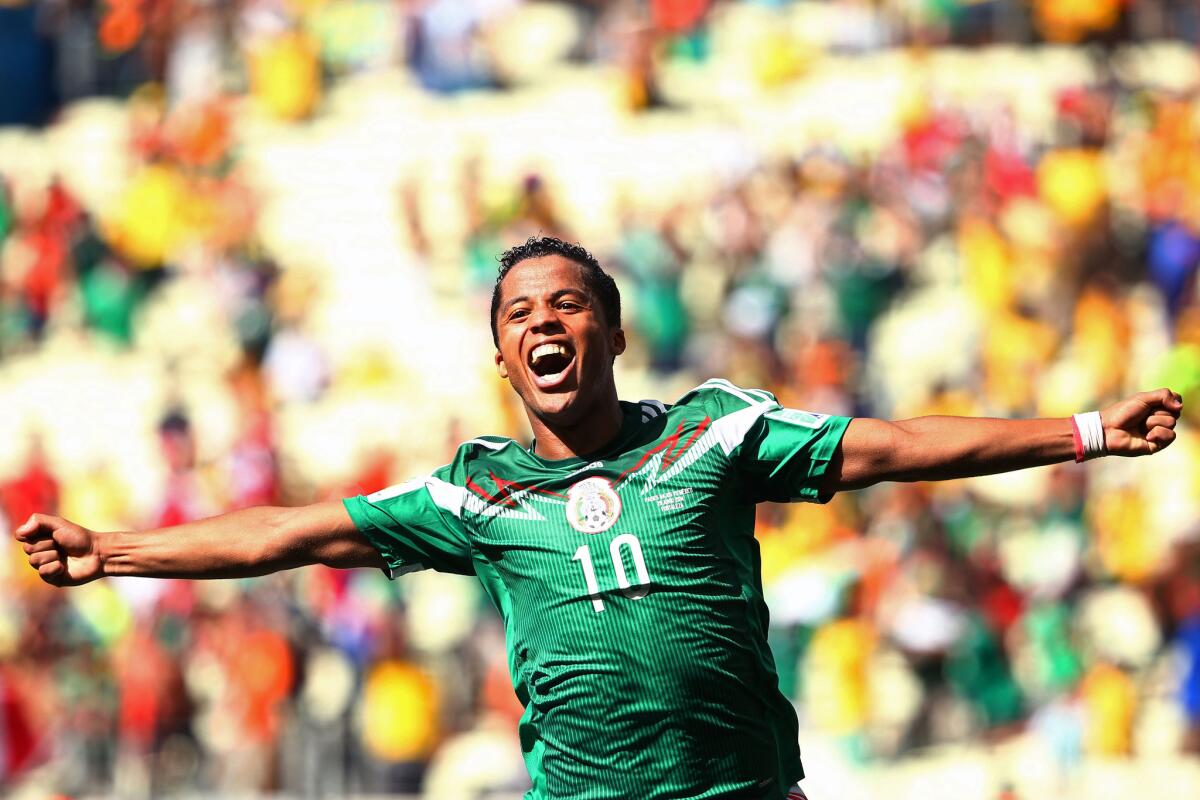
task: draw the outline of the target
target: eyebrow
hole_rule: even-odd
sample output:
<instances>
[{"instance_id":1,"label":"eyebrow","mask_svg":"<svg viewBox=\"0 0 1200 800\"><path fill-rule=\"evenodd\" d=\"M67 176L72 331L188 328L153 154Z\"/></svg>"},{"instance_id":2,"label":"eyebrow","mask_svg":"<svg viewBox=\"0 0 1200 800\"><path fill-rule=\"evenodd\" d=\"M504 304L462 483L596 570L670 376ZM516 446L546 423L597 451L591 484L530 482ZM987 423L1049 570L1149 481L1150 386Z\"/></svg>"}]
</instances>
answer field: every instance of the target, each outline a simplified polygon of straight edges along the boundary
<instances>
[{"instance_id":1,"label":"eyebrow","mask_svg":"<svg viewBox=\"0 0 1200 800\"><path fill-rule=\"evenodd\" d=\"M514 305L519 303L528 301L530 297L522 295L511 299L502 304L500 311L501 313L505 312Z\"/></svg>"},{"instance_id":2,"label":"eyebrow","mask_svg":"<svg viewBox=\"0 0 1200 800\"><path fill-rule=\"evenodd\" d=\"M563 296L572 294L588 300L590 302L591 298L590 294L585 290L577 287L570 287L557 290L550 295L550 302L554 302L562 298ZM522 295L510 299L503 304L500 309L501 315L512 307L512 306L522 302L528 302L531 298L526 295Z\"/></svg>"}]
</instances>

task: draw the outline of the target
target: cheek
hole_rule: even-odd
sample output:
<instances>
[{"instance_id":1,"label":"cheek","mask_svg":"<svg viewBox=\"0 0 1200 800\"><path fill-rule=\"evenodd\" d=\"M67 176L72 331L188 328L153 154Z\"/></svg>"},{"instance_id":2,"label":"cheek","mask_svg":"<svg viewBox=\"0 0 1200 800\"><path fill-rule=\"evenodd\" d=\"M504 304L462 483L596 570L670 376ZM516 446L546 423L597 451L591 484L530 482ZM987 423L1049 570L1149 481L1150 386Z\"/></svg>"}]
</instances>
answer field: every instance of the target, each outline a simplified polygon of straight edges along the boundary
<instances>
[{"instance_id":1,"label":"cheek","mask_svg":"<svg viewBox=\"0 0 1200 800\"><path fill-rule=\"evenodd\" d=\"M587 369L590 371L603 371L608 361L611 357L611 344L601 335L594 335L588 340L587 361Z\"/></svg>"},{"instance_id":2,"label":"cheek","mask_svg":"<svg viewBox=\"0 0 1200 800\"><path fill-rule=\"evenodd\" d=\"M509 379L517 377L519 370L515 368L520 359L519 342L514 342L510 339L501 338L500 345L495 357L498 372L501 378Z\"/></svg>"}]
</instances>

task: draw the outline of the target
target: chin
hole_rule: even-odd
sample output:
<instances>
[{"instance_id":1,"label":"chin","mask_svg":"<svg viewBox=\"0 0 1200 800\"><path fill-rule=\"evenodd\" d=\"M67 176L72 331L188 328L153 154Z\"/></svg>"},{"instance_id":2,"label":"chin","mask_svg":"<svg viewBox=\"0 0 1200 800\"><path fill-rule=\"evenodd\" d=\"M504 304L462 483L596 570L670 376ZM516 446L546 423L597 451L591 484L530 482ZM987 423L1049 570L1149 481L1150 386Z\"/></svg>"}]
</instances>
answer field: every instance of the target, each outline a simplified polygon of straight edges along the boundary
<instances>
[{"instance_id":1,"label":"chin","mask_svg":"<svg viewBox=\"0 0 1200 800\"><path fill-rule=\"evenodd\" d=\"M536 398L539 402L528 404L535 414L546 423L557 425L569 425L575 423L582 415L583 410L575 392L571 392L560 395L542 395Z\"/></svg>"},{"instance_id":2,"label":"chin","mask_svg":"<svg viewBox=\"0 0 1200 800\"><path fill-rule=\"evenodd\" d=\"M579 415L579 411L575 403L569 401L565 402L542 403L534 406L535 413L545 422L561 425L573 422Z\"/></svg>"}]
</instances>

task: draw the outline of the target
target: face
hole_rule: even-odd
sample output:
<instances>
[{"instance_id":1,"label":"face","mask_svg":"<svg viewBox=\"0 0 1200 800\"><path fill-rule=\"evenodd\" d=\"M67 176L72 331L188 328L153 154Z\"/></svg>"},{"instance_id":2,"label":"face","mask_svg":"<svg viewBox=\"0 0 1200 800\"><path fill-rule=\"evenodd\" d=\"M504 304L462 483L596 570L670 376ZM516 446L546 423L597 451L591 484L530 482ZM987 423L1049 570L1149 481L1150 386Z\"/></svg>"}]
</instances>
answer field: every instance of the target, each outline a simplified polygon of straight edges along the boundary
<instances>
[{"instance_id":1,"label":"face","mask_svg":"<svg viewBox=\"0 0 1200 800\"><path fill-rule=\"evenodd\" d=\"M596 402L616 402L612 367L614 357L626 349L623 331L609 326L598 299L593 297L583 279L582 266L558 254L524 260L512 268L503 280L497 318L499 349L495 357L500 376L508 379L531 415L551 425L573 425L596 408Z\"/></svg>"}]
</instances>

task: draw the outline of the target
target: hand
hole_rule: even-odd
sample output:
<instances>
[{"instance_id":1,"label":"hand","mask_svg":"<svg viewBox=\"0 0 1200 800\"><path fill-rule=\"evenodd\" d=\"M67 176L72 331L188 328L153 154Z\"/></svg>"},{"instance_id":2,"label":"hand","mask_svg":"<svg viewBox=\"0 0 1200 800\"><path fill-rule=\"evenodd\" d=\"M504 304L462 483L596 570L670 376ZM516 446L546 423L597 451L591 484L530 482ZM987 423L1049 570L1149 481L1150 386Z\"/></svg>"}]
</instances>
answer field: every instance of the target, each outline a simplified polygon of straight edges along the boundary
<instances>
[{"instance_id":1,"label":"hand","mask_svg":"<svg viewBox=\"0 0 1200 800\"><path fill-rule=\"evenodd\" d=\"M1105 432L1107 450L1110 455L1137 456L1155 453L1171 444L1175 438L1175 427L1182 409L1182 396L1168 389L1163 388L1154 391L1138 393L1109 407L1101 412L1101 419Z\"/></svg>"},{"instance_id":2,"label":"hand","mask_svg":"<svg viewBox=\"0 0 1200 800\"><path fill-rule=\"evenodd\" d=\"M103 563L98 551L95 533L59 517L42 514L33 514L28 520L14 531L15 538L22 543L31 567L37 570L43 581L56 586L76 586L93 580L103 575Z\"/></svg>"}]
</instances>

